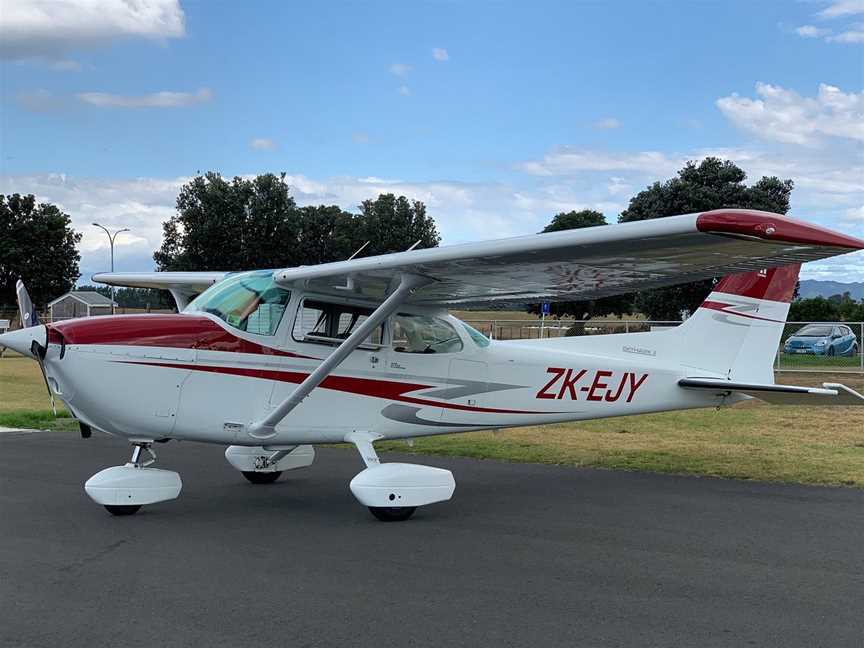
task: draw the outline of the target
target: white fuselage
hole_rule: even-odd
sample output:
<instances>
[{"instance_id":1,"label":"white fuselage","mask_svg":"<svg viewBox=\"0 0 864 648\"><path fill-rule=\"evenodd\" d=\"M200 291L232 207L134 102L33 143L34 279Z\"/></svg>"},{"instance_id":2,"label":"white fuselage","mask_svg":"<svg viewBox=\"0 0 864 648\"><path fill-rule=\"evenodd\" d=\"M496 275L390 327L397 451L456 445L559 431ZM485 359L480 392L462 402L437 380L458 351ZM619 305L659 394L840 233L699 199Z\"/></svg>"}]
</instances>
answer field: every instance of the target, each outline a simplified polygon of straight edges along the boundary
<instances>
[{"instance_id":1,"label":"white fuselage","mask_svg":"<svg viewBox=\"0 0 864 648\"><path fill-rule=\"evenodd\" d=\"M278 426L268 445L340 442L352 431L369 431L387 438L402 438L485 429L531 425L718 405L717 396L680 389L678 380L692 373L677 360L678 354L664 352L663 333L596 336L548 340L478 343L455 317L437 311L436 316L449 322L461 337L461 351L431 353L405 353L393 348L388 325L378 346L357 349ZM232 445L261 445L248 434L248 426L279 405L335 346L312 341L297 341L291 333L293 318L287 316L274 336L262 336L237 330L212 315L183 313L169 316L126 316L90 318L54 325L44 365L53 391L81 421L96 429L135 439L181 439Z\"/></svg>"}]
</instances>

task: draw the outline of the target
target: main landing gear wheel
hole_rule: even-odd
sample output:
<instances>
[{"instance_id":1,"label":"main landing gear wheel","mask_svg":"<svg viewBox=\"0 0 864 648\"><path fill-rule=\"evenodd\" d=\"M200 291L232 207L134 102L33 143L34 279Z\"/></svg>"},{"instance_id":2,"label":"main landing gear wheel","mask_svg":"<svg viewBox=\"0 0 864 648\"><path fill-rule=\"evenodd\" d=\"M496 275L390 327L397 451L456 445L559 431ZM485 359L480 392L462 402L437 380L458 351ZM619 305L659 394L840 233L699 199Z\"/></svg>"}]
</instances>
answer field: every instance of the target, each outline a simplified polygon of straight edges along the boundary
<instances>
[{"instance_id":1,"label":"main landing gear wheel","mask_svg":"<svg viewBox=\"0 0 864 648\"><path fill-rule=\"evenodd\" d=\"M269 484L274 482L281 476L282 471L265 472L245 471L241 471L241 474L250 482L254 484Z\"/></svg>"},{"instance_id":2,"label":"main landing gear wheel","mask_svg":"<svg viewBox=\"0 0 864 648\"><path fill-rule=\"evenodd\" d=\"M104 508L113 515L118 516L127 516L136 513L141 507L141 505L104 505Z\"/></svg>"},{"instance_id":3,"label":"main landing gear wheel","mask_svg":"<svg viewBox=\"0 0 864 648\"><path fill-rule=\"evenodd\" d=\"M404 521L410 518L416 510L416 507L371 507L370 505L369 510L378 520L385 522L391 522Z\"/></svg>"}]
</instances>

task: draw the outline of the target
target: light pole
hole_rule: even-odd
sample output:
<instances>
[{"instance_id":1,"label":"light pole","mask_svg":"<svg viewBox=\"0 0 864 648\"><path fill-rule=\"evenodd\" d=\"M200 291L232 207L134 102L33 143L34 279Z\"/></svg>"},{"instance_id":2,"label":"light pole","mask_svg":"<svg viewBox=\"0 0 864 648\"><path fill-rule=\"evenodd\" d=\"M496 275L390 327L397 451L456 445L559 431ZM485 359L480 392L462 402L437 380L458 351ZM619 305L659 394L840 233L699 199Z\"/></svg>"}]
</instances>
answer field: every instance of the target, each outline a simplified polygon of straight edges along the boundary
<instances>
[{"instance_id":1,"label":"light pole","mask_svg":"<svg viewBox=\"0 0 864 648\"><path fill-rule=\"evenodd\" d=\"M110 270L113 274L114 268L114 243L118 233L131 231L127 228L125 228L115 231L113 235L111 233L106 227L98 223L94 222L93 225L102 229L108 235L110 246ZM111 303L112 315L115 315L114 295L115 297L115 288L112 284L111 289Z\"/></svg>"}]
</instances>

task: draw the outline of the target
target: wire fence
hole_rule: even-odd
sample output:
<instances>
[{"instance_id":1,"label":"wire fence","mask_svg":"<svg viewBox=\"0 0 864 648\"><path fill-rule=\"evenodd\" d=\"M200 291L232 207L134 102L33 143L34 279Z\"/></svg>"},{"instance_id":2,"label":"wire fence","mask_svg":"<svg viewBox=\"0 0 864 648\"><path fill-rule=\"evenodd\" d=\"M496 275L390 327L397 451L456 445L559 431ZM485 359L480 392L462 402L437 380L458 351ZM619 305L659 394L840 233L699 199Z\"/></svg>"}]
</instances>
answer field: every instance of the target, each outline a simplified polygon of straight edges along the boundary
<instances>
[{"instance_id":1,"label":"wire fence","mask_svg":"<svg viewBox=\"0 0 864 648\"><path fill-rule=\"evenodd\" d=\"M774 363L775 369L779 371L836 372L864 372L864 353L861 348L864 341L864 322L786 322ZM502 340L533 339L645 332L669 329L681 325L680 321L622 320L584 320L532 319L514 320L497 319L493 320L465 320L469 324L491 338Z\"/></svg>"}]
</instances>

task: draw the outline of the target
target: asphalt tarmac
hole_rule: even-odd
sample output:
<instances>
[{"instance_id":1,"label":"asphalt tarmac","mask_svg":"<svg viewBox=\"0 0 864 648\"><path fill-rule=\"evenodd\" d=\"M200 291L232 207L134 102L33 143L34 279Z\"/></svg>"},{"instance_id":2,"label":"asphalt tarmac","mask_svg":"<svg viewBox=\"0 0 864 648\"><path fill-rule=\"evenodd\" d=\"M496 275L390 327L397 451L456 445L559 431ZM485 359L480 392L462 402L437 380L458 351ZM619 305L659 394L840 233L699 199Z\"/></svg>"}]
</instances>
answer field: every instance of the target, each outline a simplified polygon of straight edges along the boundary
<instances>
[{"instance_id":1,"label":"asphalt tarmac","mask_svg":"<svg viewBox=\"0 0 864 648\"><path fill-rule=\"evenodd\" d=\"M450 468L458 485L452 502L421 508L408 523L380 523L353 499L346 484L363 466L353 450L321 449L313 467L286 474L275 485L251 486L223 460L221 448L187 443L158 445L159 467L178 470L185 486L179 500L146 507L132 517L113 517L86 497L82 482L102 468L127 461L129 444L97 434L90 439L58 433L0 433L0 644L3 648L73 646L337 646L341 647L434 646L864 646L864 491L803 487L430 457L409 458L385 454L387 460L407 460Z\"/></svg>"}]
</instances>

